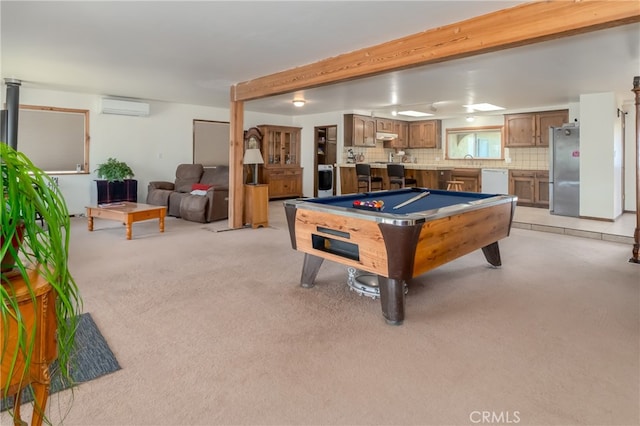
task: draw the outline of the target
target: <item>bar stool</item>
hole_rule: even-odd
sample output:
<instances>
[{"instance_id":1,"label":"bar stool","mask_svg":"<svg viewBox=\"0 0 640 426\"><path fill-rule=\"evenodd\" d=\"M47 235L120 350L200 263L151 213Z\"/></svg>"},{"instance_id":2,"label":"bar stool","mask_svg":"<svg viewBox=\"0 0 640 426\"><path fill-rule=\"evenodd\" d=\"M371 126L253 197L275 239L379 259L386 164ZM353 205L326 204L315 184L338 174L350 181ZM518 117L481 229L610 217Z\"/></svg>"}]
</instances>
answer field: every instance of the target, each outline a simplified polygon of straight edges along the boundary
<instances>
[{"instance_id":1,"label":"bar stool","mask_svg":"<svg viewBox=\"0 0 640 426\"><path fill-rule=\"evenodd\" d=\"M372 189L372 184L378 184L381 191L383 179L379 176L371 176L371 168L369 164L357 163L355 167L356 167L357 181L358 187L358 191L360 191L362 185L360 184L364 183L363 189L366 189L366 192L370 192Z\"/></svg>"},{"instance_id":2,"label":"bar stool","mask_svg":"<svg viewBox=\"0 0 640 426\"><path fill-rule=\"evenodd\" d=\"M387 166L387 171L389 179L389 186L396 184L401 188L403 188L408 185L417 186L417 179L409 177L405 177L404 165L400 164L389 163Z\"/></svg>"},{"instance_id":3,"label":"bar stool","mask_svg":"<svg viewBox=\"0 0 640 426\"><path fill-rule=\"evenodd\" d=\"M463 187L464 183L463 181L447 181L447 190L458 191L463 191Z\"/></svg>"}]
</instances>

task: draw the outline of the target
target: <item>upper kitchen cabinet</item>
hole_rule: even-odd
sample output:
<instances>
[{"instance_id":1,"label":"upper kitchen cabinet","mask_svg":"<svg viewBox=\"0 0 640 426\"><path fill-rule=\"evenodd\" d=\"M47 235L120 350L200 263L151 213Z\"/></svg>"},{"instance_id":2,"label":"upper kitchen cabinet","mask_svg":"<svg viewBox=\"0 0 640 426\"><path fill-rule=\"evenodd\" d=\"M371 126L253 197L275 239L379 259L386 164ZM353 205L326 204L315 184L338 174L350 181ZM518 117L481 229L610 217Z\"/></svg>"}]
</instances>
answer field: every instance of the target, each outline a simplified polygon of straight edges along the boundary
<instances>
[{"instance_id":1,"label":"upper kitchen cabinet","mask_svg":"<svg viewBox=\"0 0 640 426\"><path fill-rule=\"evenodd\" d=\"M397 138L390 141L384 141L384 148L396 148L400 149L409 147L408 134L409 136L409 123L405 121L393 120L391 133L398 134Z\"/></svg>"},{"instance_id":2,"label":"upper kitchen cabinet","mask_svg":"<svg viewBox=\"0 0 640 426\"><path fill-rule=\"evenodd\" d=\"M261 177L262 183L269 184L269 198L297 197L302 196L302 170L300 166L300 154L301 128L285 126L262 125L258 126L263 136L262 143L262 153L264 161Z\"/></svg>"},{"instance_id":3,"label":"upper kitchen cabinet","mask_svg":"<svg viewBox=\"0 0 640 426\"><path fill-rule=\"evenodd\" d=\"M353 114L344 114L344 146L375 146L376 140L376 134L377 124L375 118Z\"/></svg>"},{"instance_id":4,"label":"upper kitchen cabinet","mask_svg":"<svg viewBox=\"0 0 640 426\"><path fill-rule=\"evenodd\" d=\"M505 144L506 147L549 147L549 127L559 127L568 122L568 110L557 110L555 111L537 112L505 115L505 135L506 139Z\"/></svg>"},{"instance_id":5,"label":"upper kitchen cabinet","mask_svg":"<svg viewBox=\"0 0 640 426\"><path fill-rule=\"evenodd\" d=\"M393 131L393 126L394 120L390 119L377 118L376 121L376 130L377 132L381 132L392 133Z\"/></svg>"},{"instance_id":6,"label":"upper kitchen cabinet","mask_svg":"<svg viewBox=\"0 0 640 426\"><path fill-rule=\"evenodd\" d=\"M441 120L424 120L422 121L409 122L409 135L408 148L441 148Z\"/></svg>"}]
</instances>

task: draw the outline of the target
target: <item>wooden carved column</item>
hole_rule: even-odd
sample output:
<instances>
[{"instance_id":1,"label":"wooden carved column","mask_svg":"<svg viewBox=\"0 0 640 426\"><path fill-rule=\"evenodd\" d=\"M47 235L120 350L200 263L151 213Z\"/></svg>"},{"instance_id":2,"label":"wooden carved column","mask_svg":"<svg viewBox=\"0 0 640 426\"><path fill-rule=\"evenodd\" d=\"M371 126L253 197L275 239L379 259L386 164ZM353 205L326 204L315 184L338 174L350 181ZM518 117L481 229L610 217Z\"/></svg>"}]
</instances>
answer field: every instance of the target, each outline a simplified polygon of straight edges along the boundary
<instances>
[{"instance_id":1,"label":"wooden carved column","mask_svg":"<svg viewBox=\"0 0 640 426\"><path fill-rule=\"evenodd\" d=\"M640 254L640 76L635 76L633 82L633 92L635 92L635 100L636 118L635 122L636 142L636 151L635 155L636 163L636 226L634 234L634 243L632 252L632 256L629 260L629 262L640 263L639 252Z\"/></svg>"}]
</instances>

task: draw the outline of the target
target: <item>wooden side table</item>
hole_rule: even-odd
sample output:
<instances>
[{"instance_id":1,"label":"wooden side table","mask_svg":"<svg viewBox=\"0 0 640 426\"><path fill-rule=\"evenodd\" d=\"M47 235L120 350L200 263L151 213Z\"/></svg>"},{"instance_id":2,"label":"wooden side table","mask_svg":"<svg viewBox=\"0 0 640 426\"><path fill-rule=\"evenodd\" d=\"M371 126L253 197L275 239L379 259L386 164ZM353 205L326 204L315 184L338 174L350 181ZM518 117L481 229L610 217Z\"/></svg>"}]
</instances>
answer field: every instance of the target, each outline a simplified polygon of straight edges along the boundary
<instances>
[{"instance_id":1,"label":"wooden side table","mask_svg":"<svg viewBox=\"0 0 640 426\"><path fill-rule=\"evenodd\" d=\"M268 203L269 201L268 184L244 184L244 224L250 224L253 228L264 227L268 227Z\"/></svg>"},{"instance_id":2,"label":"wooden side table","mask_svg":"<svg viewBox=\"0 0 640 426\"><path fill-rule=\"evenodd\" d=\"M13 373L9 375L11 356L6 356L3 360L0 374L3 397L13 395L15 399L14 412L16 419L20 419L21 390L31 383L34 393L34 408L31 425L36 426L41 425L46 407L50 385L49 364L57 358L55 303L55 294L51 285L35 270L29 270L29 277L35 297L35 302L31 298L30 293L21 275L15 274L9 278L11 288L11 292L18 302L20 312L28 324L28 332L27 341L33 341L33 351L31 355L31 367L28 371L24 371L24 354L18 357ZM8 323L2 325L2 335L9 338L1 346L7 350L7 354L12 355L17 347L17 323L12 318L8 318ZM33 326L35 326L35 336L31 335Z\"/></svg>"}]
</instances>

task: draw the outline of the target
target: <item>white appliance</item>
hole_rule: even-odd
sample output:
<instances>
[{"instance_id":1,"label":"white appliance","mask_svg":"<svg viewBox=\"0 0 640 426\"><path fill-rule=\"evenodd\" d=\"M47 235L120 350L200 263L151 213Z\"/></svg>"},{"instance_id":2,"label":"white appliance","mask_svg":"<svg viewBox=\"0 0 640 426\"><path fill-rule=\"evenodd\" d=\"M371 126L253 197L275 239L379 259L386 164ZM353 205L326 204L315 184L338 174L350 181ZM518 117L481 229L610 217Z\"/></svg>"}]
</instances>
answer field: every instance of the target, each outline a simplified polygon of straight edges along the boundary
<instances>
[{"instance_id":1,"label":"white appliance","mask_svg":"<svg viewBox=\"0 0 640 426\"><path fill-rule=\"evenodd\" d=\"M509 189L508 186L508 169L492 169L488 168L486 169L482 169L481 176L481 185L483 193L496 194L508 194Z\"/></svg>"},{"instance_id":2,"label":"white appliance","mask_svg":"<svg viewBox=\"0 0 640 426\"><path fill-rule=\"evenodd\" d=\"M318 197L328 197L334 195L333 182L334 184L334 169L333 165L323 164L318 164Z\"/></svg>"},{"instance_id":3,"label":"white appliance","mask_svg":"<svg viewBox=\"0 0 640 426\"><path fill-rule=\"evenodd\" d=\"M133 116L149 116L149 105L148 103L133 101L116 99L106 98L101 98L100 112L104 114L126 115Z\"/></svg>"}]
</instances>

